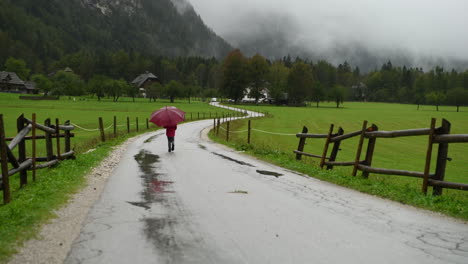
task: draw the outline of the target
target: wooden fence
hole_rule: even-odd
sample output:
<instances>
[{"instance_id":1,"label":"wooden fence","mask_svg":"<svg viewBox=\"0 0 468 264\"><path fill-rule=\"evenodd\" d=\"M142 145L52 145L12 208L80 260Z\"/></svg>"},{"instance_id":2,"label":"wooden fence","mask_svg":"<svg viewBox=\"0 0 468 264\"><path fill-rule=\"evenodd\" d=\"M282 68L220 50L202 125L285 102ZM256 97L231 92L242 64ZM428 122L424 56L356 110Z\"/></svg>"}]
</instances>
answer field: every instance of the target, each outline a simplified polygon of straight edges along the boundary
<instances>
[{"instance_id":1,"label":"wooden fence","mask_svg":"<svg viewBox=\"0 0 468 264\"><path fill-rule=\"evenodd\" d=\"M21 187L28 183L28 170L32 171L32 179L35 180L36 176L36 170L50 167L55 165L61 160L74 158L74 152L71 148L71 138L75 136L71 132L74 128L67 120L64 124L60 124L58 119L55 119L55 124L52 124L50 119L46 119L43 125L36 122L36 116L34 113L31 120L26 118L22 115L17 118L17 128L18 134L14 137L9 138L5 136L5 128L2 114L0 114L0 154L1 172L0 179L4 203L9 203L11 199L10 190L9 177L17 173L20 173L20 185ZM37 140L45 140L45 157L36 157L36 146ZM30 156L27 155L26 141L31 141L31 151ZM14 155L13 150L18 147L17 156ZM37 135L36 131L42 131L43 135ZM60 141L62 137L64 141L62 146ZM53 140L55 139L55 155ZM11 143L7 144L8 140Z\"/></svg>"},{"instance_id":2,"label":"wooden fence","mask_svg":"<svg viewBox=\"0 0 468 264\"><path fill-rule=\"evenodd\" d=\"M331 125L327 134L310 134L305 126L302 131L295 136L299 138L299 143L297 148L294 152L297 160L301 160L302 156L314 157L320 159L320 165L322 168L326 165L328 169L333 169L334 166L353 166L353 170L352 175L356 177L357 171L362 171L363 178L368 178L369 173L414 177L422 179L422 192L426 194L429 186L433 186L433 195L441 195L444 188L463 190L468 190L468 184L457 183L444 181L445 176L446 164L448 157L448 147L450 143L468 143L468 134L450 134L450 122L443 118L441 127L435 127L436 119L432 118L430 128L415 129L392 131L379 131L377 125L368 126L368 122L364 120L361 130L345 134L341 126L336 133L333 133L334 125ZM392 169L371 167L377 138L386 138L407 137L409 136L428 136L428 141L424 171L420 172ZM339 150L341 141L360 136L354 161L337 162L336 160ZM325 142L322 154L320 155L303 152L307 138L324 138ZM438 144L438 150L436 160L436 168L434 173L429 172L432 160L432 152L434 144ZM365 157L361 160L361 155L363 151L363 145L367 139L367 146ZM330 155L327 156L330 143L333 145Z\"/></svg>"}]
</instances>

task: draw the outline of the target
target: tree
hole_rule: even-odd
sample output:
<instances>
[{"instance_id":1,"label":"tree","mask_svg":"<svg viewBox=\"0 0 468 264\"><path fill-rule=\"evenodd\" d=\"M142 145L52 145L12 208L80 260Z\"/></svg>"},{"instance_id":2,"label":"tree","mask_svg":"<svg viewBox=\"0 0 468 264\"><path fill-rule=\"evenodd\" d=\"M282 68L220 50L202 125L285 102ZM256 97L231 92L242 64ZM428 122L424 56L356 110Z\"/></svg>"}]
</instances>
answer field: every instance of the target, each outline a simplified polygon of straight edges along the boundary
<instances>
[{"instance_id":1,"label":"tree","mask_svg":"<svg viewBox=\"0 0 468 264\"><path fill-rule=\"evenodd\" d=\"M159 82L155 82L146 88L146 97L149 98L150 102L153 100L155 102L158 97L160 97L163 91L163 87Z\"/></svg>"},{"instance_id":2,"label":"tree","mask_svg":"<svg viewBox=\"0 0 468 264\"><path fill-rule=\"evenodd\" d=\"M325 93L322 84L318 81L316 81L314 87L313 85L312 100L316 102L316 106L317 108L319 107L319 103L323 98L325 95Z\"/></svg>"},{"instance_id":3,"label":"tree","mask_svg":"<svg viewBox=\"0 0 468 264\"><path fill-rule=\"evenodd\" d=\"M137 86L133 85L127 85L125 90L125 94L130 97L132 98L133 102L135 102L135 97L137 97L139 93L139 88Z\"/></svg>"},{"instance_id":4,"label":"tree","mask_svg":"<svg viewBox=\"0 0 468 264\"><path fill-rule=\"evenodd\" d=\"M56 73L52 79L53 83L53 87L51 93L58 95L62 95L79 96L85 94L85 86L84 81L80 79L78 75L70 72L58 71L60 72Z\"/></svg>"},{"instance_id":5,"label":"tree","mask_svg":"<svg viewBox=\"0 0 468 264\"><path fill-rule=\"evenodd\" d=\"M35 74L37 75L33 75L31 79L35 83L37 88L43 92L46 97L53 88L53 83L50 79L45 76L41 74Z\"/></svg>"},{"instance_id":6,"label":"tree","mask_svg":"<svg viewBox=\"0 0 468 264\"><path fill-rule=\"evenodd\" d=\"M468 90L466 90L461 87L457 87L457 88L452 89L447 92L447 96L446 97L447 103L451 105L455 105L457 108L457 112L459 112L459 106L464 105L468 105Z\"/></svg>"},{"instance_id":7,"label":"tree","mask_svg":"<svg viewBox=\"0 0 468 264\"><path fill-rule=\"evenodd\" d=\"M249 75L250 83L250 92L249 96L252 98L255 98L255 103L257 103L259 99L262 95L262 91L265 87L267 82L267 78L269 69L269 66L265 58L258 54L254 55L249 61L249 69L250 77Z\"/></svg>"},{"instance_id":8,"label":"tree","mask_svg":"<svg viewBox=\"0 0 468 264\"><path fill-rule=\"evenodd\" d=\"M412 102L416 104L417 104L417 110L419 110L419 106L424 103L425 99L425 90L428 85L427 77L425 75L421 74L416 79L413 86L412 93Z\"/></svg>"},{"instance_id":9,"label":"tree","mask_svg":"<svg viewBox=\"0 0 468 264\"><path fill-rule=\"evenodd\" d=\"M103 75L94 75L88 82L88 92L90 92L96 95L100 102L101 98L105 96L106 89L106 85L113 80L108 77Z\"/></svg>"},{"instance_id":10,"label":"tree","mask_svg":"<svg viewBox=\"0 0 468 264\"><path fill-rule=\"evenodd\" d=\"M313 85L314 81L311 66L302 62L296 62L293 66L288 77L288 96L289 104L296 105L302 104L307 97L309 91Z\"/></svg>"},{"instance_id":11,"label":"tree","mask_svg":"<svg viewBox=\"0 0 468 264\"><path fill-rule=\"evenodd\" d=\"M223 73L222 92L228 97L234 100L236 103L243 97L245 89L249 82L248 73L248 64L247 60L244 56L240 51L241 50L236 49L228 54L224 61L223 66Z\"/></svg>"},{"instance_id":12,"label":"tree","mask_svg":"<svg viewBox=\"0 0 468 264\"><path fill-rule=\"evenodd\" d=\"M13 72L17 74L22 80L27 80L28 77L31 70L27 68L26 65L25 61L11 57L10 57L6 60L5 65L5 71L9 72Z\"/></svg>"},{"instance_id":13,"label":"tree","mask_svg":"<svg viewBox=\"0 0 468 264\"><path fill-rule=\"evenodd\" d=\"M338 109L341 102L342 104L346 95L346 90L344 86L340 85L335 85L331 91L329 97L335 102Z\"/></svg>"},{"instance_id":14,"label":"tree","mask_svg":"<svg viewBox=\"0 0 468 264\"><path fill-rule=\"evenodd\" d=\"M170 102L173 103L175 99L175 97L179 96L181 94L183 87L183 86L180 82L172 80L166 85L164 90L166 97L167 95L170 99Z\"/></svg>"},{"instance_id":15,"label":"tree","mask_svg":"<svg viewBox=\"0 0 468 264\"><path fill-rule=\"evenodd\" d=\"M287 85L289 72L289 68L286 67L283 62L279 61L273 64L270 68L269 76L270 90L270 95L275 102L279 104L282 99L284 99L284 95L287 91Z\"/></svg>"},{"instance_id":16,"label":"tree","mask_svg":"<svg viewBox=\"0 0 468 264\"><path fill-rule=\"evenodd\" d=\"M118 89L119 93L116 96L114 95L115 102L117 102L117 101L120 96L128 91L132 85L131 85L126 81L122 78L121 79L114 81L114 85L119 88Z\"/></svg>"},{"instance_id":17,"label":"tree","mask_svg":"<svg viewBox=\"0 0 468 264\"><path fill-rule=\"evenodd\" d=\"M436 111L440 110L439 109L439 105L445 100L446 96L446 95L441 92L435 91L434 91L425 95L425 96L427 103L432 104L436 106Z\"/></svg>"}]
</instances>

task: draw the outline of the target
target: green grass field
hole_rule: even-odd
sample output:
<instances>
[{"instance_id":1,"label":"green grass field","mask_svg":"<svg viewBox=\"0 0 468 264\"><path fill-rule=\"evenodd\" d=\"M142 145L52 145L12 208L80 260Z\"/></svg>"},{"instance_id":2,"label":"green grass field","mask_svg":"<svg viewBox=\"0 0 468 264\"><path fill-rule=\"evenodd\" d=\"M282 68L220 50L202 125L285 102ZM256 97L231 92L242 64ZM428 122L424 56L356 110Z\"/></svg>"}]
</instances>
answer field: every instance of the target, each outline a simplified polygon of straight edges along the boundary
<instances>
[{"instance_id":1,"label":"green grass field","mask_svg":"<svg viewBox=\"0 0 468 264\"><path fill-rule=\"evenodd\" d=\"M226 113L230 111L213 107L204 102L197 101L177 100L173 104L166 100L159 100L150 103L148 99L136 98L136 103L130 98L122 98L117 102L113 102L109 99L103 99L98 102L96 98L84 97L76 97L74 101L72 97L62 97L57 101L41 101L19 100L19 94L12 94L0 93L0 114L3 114L4 118L6 133L7 137L11 137L16 135L16 120L22 113L27 118L32 119L32 113L37 113L37 122L43 124L45 119L50 118L54 125L57 117L61 123L67 120L87 130L77 128L73 131L76 137L72 140L72 146L77 152L81 152L85 151L95 144L96 140L99 136L99 131L88 131L98 129L98 118L102 116L105 129L108 134L113 132L112 124L115 115L117 119L118 129L119 133L126 133L127 129L126 124L127 117L129 117L132 131L136 129L136 118L138 118L139 128L141 130L146 129L146 119L149 118L152 112L164 106L171 105L179 108L186 112L186 120L189 121L199 119L208 118L212 115ZM156 126L150 123L150 128L157 129ZM44 148L39 147L39 152Z\"/></svg>"},{"instance_id":2,"label":"green grass field","mask_svg":"<svg viewBox=\"0 0 468 264\"><path fill-rule=\"evenodd\" d=\"M422 106L418 111L416 105L346 102L342 108L336 108L333 103L322 103L320 107L282 107L261 105L257 106L239 106L245 109L270 113L268 118L256 118L252 120L252 128L276 133L293 134L301 132L303 125L309 129L309 133L327 134L331 123L335 124L335 133L340 125L347 133L361 130L363 120L368 120L369 124L376 124L381 131L386 131L421 128L428 128L432 117L437 118L437 127L441 124L442 117L451 122L451 133L468 134L468 108L460 108L461 112L457 112L455 107L439 107L439 112L432 106ZM425 160L428 136L409 137L377 139L372 166L382 168L418 171L424 171ZM252 145L247 147L247 133L232 133L230 144L239 149L244 149L248 152L268 160L273 157L272 153L280 153L286 159L294 160L295 154L291 153L298 147L298 138L291 135L277 135L253 131L251 138ZM449 146L449 156L453 160L447 163L446 181L468 183L468 144L457 143ZM395 196L393 199L438 211L461 218L468 219L468 192L448 189L444 189L443 199L455 199L456 206L449 212L428 206L422 206L416 202ZM382 183L393 186L397 193L399 189L415 191L417 200L421 189L421 179L405 177L370 174L369 181L365 184ZM354 161L358 142L358 136L343 142L337 158L338 161ZM321 139L307 139L305 152L321 155L325 141ZM231 123L231 131L242 131L247 129L247 120L241 120ZM303 157L303 163L315 167L319 165L319 159ZM333 171L351 177L352 167L341 167ZM437 145L434 146L431 172L434 172L437 153ZM360 190L379 195L380 189L368 190ZM365 157L366 142L360 160ZM327 180L328 175L321 178ZM382 195L388 198L392 195Z\"/></svg>"}]
</instances>

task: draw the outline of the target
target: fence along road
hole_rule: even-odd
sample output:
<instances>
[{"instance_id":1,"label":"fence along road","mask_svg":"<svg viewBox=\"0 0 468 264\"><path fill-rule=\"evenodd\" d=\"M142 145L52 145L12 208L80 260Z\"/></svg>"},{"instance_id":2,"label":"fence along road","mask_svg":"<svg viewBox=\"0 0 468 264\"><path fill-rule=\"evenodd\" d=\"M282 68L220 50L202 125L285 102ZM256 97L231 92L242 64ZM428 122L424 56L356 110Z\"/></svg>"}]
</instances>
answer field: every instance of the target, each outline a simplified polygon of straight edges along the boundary
<instances>
[{"instance_id":1,"label":"fence along road","mask_svg":"<svg viewBox=\"0 0 468 264\"><path fill-rule=\"evenodd\" d=\"M75 241L65 263L421 263L468 263L468 229L466 224L442 216L343 188L289 171L248 157L206 139L205 132L214 125L212 120L203 120L179 125L175 141L175 152L167 153L167 140L163 131L150 132L132 143L118 166L114 171L100 199L91 210L79 236Z\"/></svg>"}]
</instances>

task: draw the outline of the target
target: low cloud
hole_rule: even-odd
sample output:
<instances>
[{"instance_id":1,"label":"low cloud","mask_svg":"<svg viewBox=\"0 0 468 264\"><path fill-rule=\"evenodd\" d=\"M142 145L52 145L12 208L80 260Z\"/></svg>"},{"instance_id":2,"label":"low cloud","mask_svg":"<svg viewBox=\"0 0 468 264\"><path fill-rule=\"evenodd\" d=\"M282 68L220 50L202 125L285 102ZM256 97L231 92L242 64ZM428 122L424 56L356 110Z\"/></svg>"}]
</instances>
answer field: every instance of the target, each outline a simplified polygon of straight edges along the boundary
<instances>
[{"instance_id":1,"label":"low cloud","mask_svg":"<svg viewBox=\"0 0 468 264\"><path fill-rule=\"evenodd\" d=\"M325 1L315 0L219 0L215 1L201 0L190 0L195 9L201 16L209 27L235 46L247 49L249 53L256 51L270 57L290 54L299 55L308 55L313 58L325 58L335 63L347 60L359 61L362 56L366 58L374 57L380 60L395 60L410 64L432 64L436 62L453 62L456 66L468 60L468 41L466 11L468 7L468 0L448 0L444 1L428 0L394 0L390 1L358 0L329 0Z\"/></svg>"}]
</instances>

